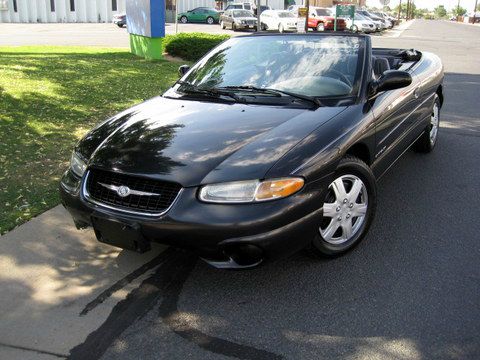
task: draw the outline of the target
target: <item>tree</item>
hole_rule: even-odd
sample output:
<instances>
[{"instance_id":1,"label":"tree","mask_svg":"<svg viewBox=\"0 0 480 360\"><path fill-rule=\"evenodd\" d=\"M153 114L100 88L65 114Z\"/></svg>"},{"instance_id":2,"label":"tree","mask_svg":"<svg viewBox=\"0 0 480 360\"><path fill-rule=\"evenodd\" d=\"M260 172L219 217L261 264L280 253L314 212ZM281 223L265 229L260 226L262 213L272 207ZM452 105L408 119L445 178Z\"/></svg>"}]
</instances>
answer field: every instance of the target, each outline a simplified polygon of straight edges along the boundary
<instances>
[{"instance_id":1,"label":"tree","mask_svg":"<svg viewBox=\"0 0 480 360\"><path fill-rule=\"evenodd\" d=\"M415 9L414 13L414 17L419 18L425 18L429 11L427 8L422 8L424 9L419 8L421 9Z\"/></svg>"},{"instance_id":2,"label":"tree","mask_svg":"<svg viewBox=\"0 0 480 360\"><path fill-rule=\"evenodd\" d=\"M453 9L453 15L456 16L463 16L467 13L467 9L464 8L460 6L458 6Z\"/></svg>"},{"instance_id":3,"label":"tree","mask_svg":"<svg viewBox=\"0 0 480 360\"><path fill-rule=\"evenodd\" d=\"M434 11L436 18L442 18L446 17L447 13L446 9L445 9L444 5L438 5L434 10Z\"/></svg>"},{"instance_id":4,"label":"tree","mask_svg":"<svg viewBox=\"0 0 480 360\"><path fill-rule=\"evenodd\" d=\"M402 0L400 17L405 18L407 14L407 5L406 0L404 4ZM416 9L416 5L413 3L411 3L410 6L411 10L411 14L415 14ZM398 4L395 8L394 12L397 14L398 14L399 7Z\"/></svg>"}]
</instances>

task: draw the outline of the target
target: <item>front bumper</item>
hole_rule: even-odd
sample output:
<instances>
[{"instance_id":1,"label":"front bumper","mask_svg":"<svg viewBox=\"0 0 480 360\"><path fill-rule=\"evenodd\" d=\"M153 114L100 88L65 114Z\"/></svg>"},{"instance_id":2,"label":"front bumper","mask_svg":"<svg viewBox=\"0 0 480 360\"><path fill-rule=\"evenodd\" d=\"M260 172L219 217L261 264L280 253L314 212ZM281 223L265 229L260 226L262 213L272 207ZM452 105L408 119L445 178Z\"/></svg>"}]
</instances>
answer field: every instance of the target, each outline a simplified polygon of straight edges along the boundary
<instances>
[{"instance_id":1,"label":"front bumper","mask_svg":"<svg viewBox=\"0 0 480 360\"><path fill-rule=\"evenodd\" d=\"M197 195L198 187L184 188L167 213L156 217L129 214L91 203L84 198L81 191L81 181L68 170L62 178L60 188L61 202L72 216L77 228L92 226L92 218L106 218L127 224L136 229L146 241L160 243L193 251L214 266L225 268L250 267L269 259L275 259L289 255L309 245L316 234L321 220L321 208L330 177L306 184L302 190L294 195L283 199L261 203L243 204L218 204L204 203L198 200Z\"/></svg>"}]
</instances>

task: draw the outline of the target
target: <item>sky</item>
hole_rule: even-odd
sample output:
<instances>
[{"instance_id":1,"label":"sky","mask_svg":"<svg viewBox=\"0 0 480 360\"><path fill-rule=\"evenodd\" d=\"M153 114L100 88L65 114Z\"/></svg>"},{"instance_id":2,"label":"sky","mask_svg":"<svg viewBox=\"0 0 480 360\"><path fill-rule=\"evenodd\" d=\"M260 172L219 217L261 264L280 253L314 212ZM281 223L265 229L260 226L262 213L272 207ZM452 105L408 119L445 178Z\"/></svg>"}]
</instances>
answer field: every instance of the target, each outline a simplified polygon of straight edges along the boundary
<instances>
[{"instance_id":1,"label":"sky","mask_svg":"<svg viewBox=\"0 0 480 360\"><path fill-rule=\"evenodd\" d=\"M457 6L458 0L413 0L417 8L426 8L432 10L439 5L444 5L447 10L451 10L453 8ZM475 4L475 0L460 0L460 6L467 9L468 12L472 12L474 8ZM379 0L367 0L367 6L381 7L381 4ZM400 0L391 0L389 5L392 9L397 6ZM408 0L402 0L402 3L406 3ZM478 2L480 5L480 0Z\"/></svg>"}]
</instances>

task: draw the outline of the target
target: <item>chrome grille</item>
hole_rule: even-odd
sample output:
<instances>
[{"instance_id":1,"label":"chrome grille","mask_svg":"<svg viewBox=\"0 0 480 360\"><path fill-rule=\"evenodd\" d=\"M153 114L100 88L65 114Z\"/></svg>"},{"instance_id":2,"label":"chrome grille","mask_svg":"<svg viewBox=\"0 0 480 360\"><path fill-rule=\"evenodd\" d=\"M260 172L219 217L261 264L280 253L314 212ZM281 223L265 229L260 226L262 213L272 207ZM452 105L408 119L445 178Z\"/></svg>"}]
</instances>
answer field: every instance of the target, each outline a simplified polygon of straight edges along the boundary
<instances>
[{"instance_id":1,"label":"chrome grille","mask_svg":"<svg viewBox=\"0 0 480 360\"><path fill-rule=\"evenodd\" d=\"M157 180L96 169L92 169L88 171L85 181L85 197L89 200L115 208L115 209L150 214L157 214L166 211L172 204L181 190L181 185L176 183ZM120 196L116 190L112 190L118 187L127 187L133 192L126 196ZM152 194L150 195L136 195L138 194Z\"/></svg>"}]
</instances>

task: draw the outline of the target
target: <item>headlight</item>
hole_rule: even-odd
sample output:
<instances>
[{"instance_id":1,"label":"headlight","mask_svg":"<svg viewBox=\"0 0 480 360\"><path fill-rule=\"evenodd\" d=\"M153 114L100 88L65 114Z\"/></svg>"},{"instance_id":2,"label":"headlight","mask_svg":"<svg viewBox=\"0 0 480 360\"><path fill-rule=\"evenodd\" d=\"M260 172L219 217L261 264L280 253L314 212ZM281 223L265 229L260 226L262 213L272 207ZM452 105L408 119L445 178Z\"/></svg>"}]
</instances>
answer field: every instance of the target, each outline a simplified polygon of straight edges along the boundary
<instances>
[{"instance_id":1,"label":"headlight","mask_svg":"<svg viewBox=\"0 0 480 360\"><path fill-rule=\"evenodd\" d=\"M304 186L304 180L301 178L283 178L263 181L256 180L232 182L208 185L202 187L199 194L199 199L206 202L223 203L246 203L258 201L264 201L282 198L293 194L299 191Z\"/></svg>"},{"instance_id":2,"label":"headlight","mask_svg":"<svg viewBox=\"0 0 480 360\"><path fill-rule=\"evenodd\" d=\"M72 154L70 167L71 167L72 172L79 177L82 177L85 171L87 166L85 161L74 151Z\"/></svg>"}]
</instances>

